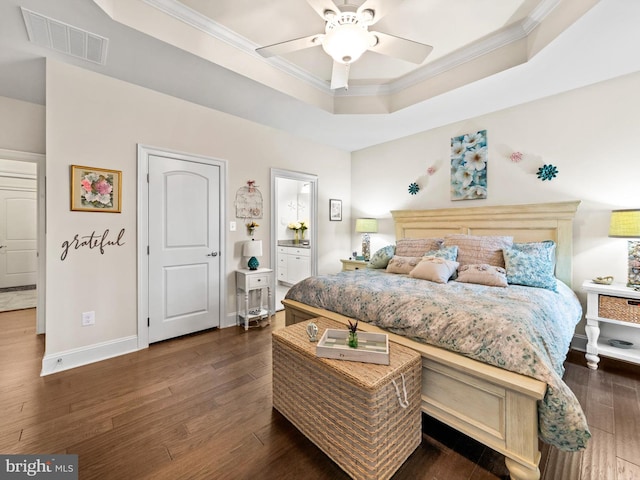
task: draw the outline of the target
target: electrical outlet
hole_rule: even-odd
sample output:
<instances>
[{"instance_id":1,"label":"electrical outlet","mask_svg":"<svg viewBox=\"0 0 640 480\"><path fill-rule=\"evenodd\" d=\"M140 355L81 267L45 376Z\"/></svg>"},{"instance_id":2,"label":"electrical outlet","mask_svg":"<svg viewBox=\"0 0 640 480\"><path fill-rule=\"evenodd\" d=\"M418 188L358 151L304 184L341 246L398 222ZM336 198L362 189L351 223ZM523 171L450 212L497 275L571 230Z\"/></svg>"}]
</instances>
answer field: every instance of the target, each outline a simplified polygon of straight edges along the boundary
<instances>
[{"instance_id":1,"label":"electrical outlet","mask_svg":"<svg viewBox=\"0 0 640 480\"><path fill-rule=\"evenodd\" d=\"M82 324L83 326L87 326L94 325L95 323L95 314L94 310L89 312L83 312L82 315Z\"/></svg>"},{"instance_id":2,"label":"electrical outlet","mask_svg":"<svg viewBox=\"0 0 640 480\"><path fill-rule=\"evenodd\" d=\"M230 231L236 231L237 225L236 227L236 223L235 221L231 221L230 224Z\"/></svg>"}]
</instances>

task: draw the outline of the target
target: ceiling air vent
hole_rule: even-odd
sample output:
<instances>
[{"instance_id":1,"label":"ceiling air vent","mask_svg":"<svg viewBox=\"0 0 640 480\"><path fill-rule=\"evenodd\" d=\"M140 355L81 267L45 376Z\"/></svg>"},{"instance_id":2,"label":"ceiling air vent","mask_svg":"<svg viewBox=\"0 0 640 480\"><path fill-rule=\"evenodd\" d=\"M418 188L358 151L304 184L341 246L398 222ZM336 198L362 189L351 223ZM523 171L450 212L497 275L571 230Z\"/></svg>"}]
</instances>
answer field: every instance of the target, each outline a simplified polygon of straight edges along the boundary
<instances>
[{"instance_id":1,"label":"ceiling air vent","mask_svg":"<svg viewBox=\"0 0 640 480\"><path fill-rule=\"evenodd\" d=\"M102 65L106 64L106 58L108 39L26 9L21 8L29 38L32 43L55 50L59 52Z\"/></svg>"}]
</instances>

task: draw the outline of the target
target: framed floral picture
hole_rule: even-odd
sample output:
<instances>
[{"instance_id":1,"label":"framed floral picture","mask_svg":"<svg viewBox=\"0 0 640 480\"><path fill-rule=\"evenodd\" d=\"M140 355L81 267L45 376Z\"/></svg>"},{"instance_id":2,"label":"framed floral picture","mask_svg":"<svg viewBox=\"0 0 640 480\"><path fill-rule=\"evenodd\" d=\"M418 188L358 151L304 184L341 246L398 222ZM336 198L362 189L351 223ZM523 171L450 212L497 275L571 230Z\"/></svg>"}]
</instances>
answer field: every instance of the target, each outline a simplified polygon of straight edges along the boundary
<instances>
[{"instance_id":1,"label":"framed floral picture","mask_svg":"<svg viewBox=\"0 0 640 480\"><path fill-rule=\"evenodd\" d=\"M342 201L338 199L330 199L330 221L342 221Z\"/></svg>"},{"instance_id":2,"label":"framed floral picture","mask_svg":"<svg viewBox=\"0 0 640 480\"><path fill-rule=\"evenodd\" d=\"M451 138L451 200L462 200L483 199L487 198L487 166L488 162L487 141L487 130Z\"/></svg>"},{"instance_id":3,"label":"framed floral picture","mask_svg":"<svg viewBox=\"0 0 640 480\"><path fill-rule=\"evenodd\" d=\"M122 192L121 188L122 176L121 171L74 165L71 165L71 211L83 211L117 213L121 213L121 198Z\"/></svg>"}]
</instances>

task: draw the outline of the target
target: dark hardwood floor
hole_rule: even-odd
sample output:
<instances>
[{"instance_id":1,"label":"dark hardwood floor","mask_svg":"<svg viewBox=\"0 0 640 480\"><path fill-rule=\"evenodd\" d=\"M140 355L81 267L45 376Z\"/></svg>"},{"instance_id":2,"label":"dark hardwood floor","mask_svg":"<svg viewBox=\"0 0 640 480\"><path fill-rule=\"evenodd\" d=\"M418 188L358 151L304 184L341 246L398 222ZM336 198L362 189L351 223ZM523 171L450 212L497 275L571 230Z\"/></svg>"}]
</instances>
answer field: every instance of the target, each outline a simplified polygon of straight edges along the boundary
<instances>
[{"instance_id":1,"label":"dark hardwood floor","mask_svg":"<svg viewBox=\"0 0 640 480\"><path fill-rule=\"evenodd\" d=\"M217 329L152 345L149 349L45 377L39 376L44 348L42 337L35 336L35 309L0 313L0 453L78 453L81 479L327 479L344 479L348 476L271 407L271 330L283 327L283 314L279 313L273 326L245 331L240 328ZM593 436L586 451L570 455L544 445L541 465L543 480L640 480L640 370L636 367L620 368L620 364L603 361L599 371L588 371L581 354L572 352L566 365L566 379L584 406ZM423 418L423 442L396 474L393 479L468 480L506 479L503 457L428 417Z\"/></svg>"}]
</instances>

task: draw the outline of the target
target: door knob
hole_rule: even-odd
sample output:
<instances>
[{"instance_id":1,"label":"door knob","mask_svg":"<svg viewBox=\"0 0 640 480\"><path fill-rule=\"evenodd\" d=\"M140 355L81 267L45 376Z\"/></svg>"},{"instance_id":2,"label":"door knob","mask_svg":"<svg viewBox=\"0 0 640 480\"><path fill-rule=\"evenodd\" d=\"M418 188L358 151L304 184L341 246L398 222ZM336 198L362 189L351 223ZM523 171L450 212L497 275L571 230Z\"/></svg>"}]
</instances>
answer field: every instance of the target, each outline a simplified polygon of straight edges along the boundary
<instances>
[{"instance_id":1,"label":"door knob","mask_svg":"<svg viewBox=\"0 0 640 480\"><path fill-rule=\"evenodd\" d=\"M218 252L212 252L212 253L205 255L207 256L216 257L218 254Z\"/></svg>"},{"instance_id":2,"label":"door knob","mask_svg":"<svg viewBox=\"0 0 640 480\"><path fill-rule=\"evenodd\" d=\"M4 248L7 246L5 245L0 245L0 248Z\"/></svg>"}]
</instances>

